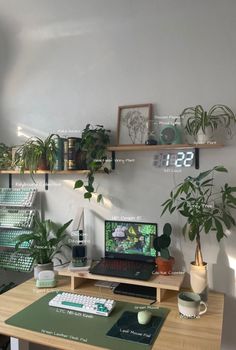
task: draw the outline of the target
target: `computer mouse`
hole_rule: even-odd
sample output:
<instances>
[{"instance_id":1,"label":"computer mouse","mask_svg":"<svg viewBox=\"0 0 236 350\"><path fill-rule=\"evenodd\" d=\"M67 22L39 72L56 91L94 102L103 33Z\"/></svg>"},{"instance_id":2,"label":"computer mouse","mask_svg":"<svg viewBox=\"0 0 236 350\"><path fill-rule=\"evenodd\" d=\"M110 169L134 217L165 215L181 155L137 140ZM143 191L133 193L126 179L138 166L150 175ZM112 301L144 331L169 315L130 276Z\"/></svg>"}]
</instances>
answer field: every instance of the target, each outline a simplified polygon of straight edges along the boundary
<instances>
[{"instance_id":1,"label":"computer mouse","mask_svg":"<svg viewBox=\"0 0 236 350\"><path fill-rule=\"evenodd\" d=\"M139 311L137 315L138 323L144 325L148 324L150 321L152 317L152 313L150 311L146 310L142 311Z\"/></svg>"}]
</instances>

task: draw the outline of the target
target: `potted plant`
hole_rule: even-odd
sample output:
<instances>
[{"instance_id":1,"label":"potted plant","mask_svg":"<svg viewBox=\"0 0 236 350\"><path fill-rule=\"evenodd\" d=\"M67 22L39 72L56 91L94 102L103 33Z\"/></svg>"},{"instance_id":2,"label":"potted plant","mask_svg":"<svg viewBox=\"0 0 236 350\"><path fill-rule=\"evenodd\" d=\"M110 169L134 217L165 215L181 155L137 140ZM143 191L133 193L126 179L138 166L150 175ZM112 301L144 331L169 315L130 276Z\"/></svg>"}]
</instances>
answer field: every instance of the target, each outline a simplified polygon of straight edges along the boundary
<instances>
[{"instance_id":1,"label":"potted plant","mask_svg":"<svg viewBox=\"0 0 236 350\"><path fill-rule=\"evenodd\" d=\"M207 291L207 264L203 258L201 246L201 235L204 231L207 234L215 232L218 243L225 235L225 229L229 229L236 224L235 220L231 213L231 209L236 209L236 198L234 194L236 191L236 187L230 187L227 183L219 188L215 186L215 172L227 172L226 168L222 166L216 166L211 169L203 172L195 177L188 176L183 182L179 184L171 191L170 196L162 205L163 207L162 215L167 211L171 213L178 211L186 220L183 230L184 236L188 236L190 240L196 242L195 259L191 264L190 279L192 288L196 293L203 294Z\"/></svg>"},{"instance_id":2,"label":"potted plant","mask_svg":"<svg viewBox=\"0 0 236 350\"><path fill-rule=\"evenodd\" d=\"M0 169L4 170L12 168L12 151L11 147L8 146L3 143L0 143Z\"/></svg>"},{"instance_id":3,"label":"potted plant","mask_svg":"<svg viewBox=\"0 0 236 350\"><path fill-rule=\"evenodd\" d=\"M214 133L213 132L220 126L224 127L227 133L230 135L232 134L231 127L236 121L235 115L231 109L228 106L220 104L216 104L209 109L209 111L205 111L201 105L198 105L194 107L189 107L184 109L180 115L181 118L187 118L185 129L188 135L192 135L197 143L207 143L208 140L209 142L210 132Z\"/></svg>"},{"instance_id":4,"label":"potted plant","mask_svg":"<svg viewBox=\"0 0 236 350\"><path fill-rule=\"evenodd\" d=\"M163 228L163 234L154 239L154 247L159 254L160 255L156 258L156 262L159 274L164 275L168 275L172 273L172 270L174 262L174 258L170 256L170 252L169 252L168 248L171 242L171 238L172 226L168 223L166 223Z\"/></svg>"},{"instance_id":5,"label":"potted plant","mask_svg":"<svg viewBox=\"0 0 236 350\"><path fill-rule=\"evenodd\" d=\"M36 265L34 269L34 275L36 279L38 274L41 270L53 270L53 264L52 260L56 254L60 253L62 254L61 248L64 246L71 248L69 244L66 241L66 235L65 231L72 221L71 220L61 226L57 225L57 224L50 220L44 220L40 221L39 218L35 218L33 231L27 234L22 234L17 237L15 248L17 252L20 248L20 245L24 242L28 242L32 244L30 250L30 255L34 258ZM62 263L61 259L57 256L56 258Z\"/></svg>"},{"instance_id":6,"label":"potted plant","mask_svg":"<svg viewBox=\"0 0 236 350\"><path fill-rule=\"evenodd\" d=\"M80 179L75 182L74 189L84 187L85 191L84 198L91 200L92 195L95 191L94 184L95 177L95 173L101 170L108 174L110 173L109 169L104 165L107 159L106 150L107 152L107 147L110 142L110 138L109 136L110 130L107 130L101 125L92 126L88 123L82 133L81 145L80 150L86 152L86 162L88 171L86 184ZM97 202L100 202L102 199L102 194L97 195Z\"/></svg>"},{"instance_id":7,"label":"potted plant","mask_svg":"<svg viewBox=\"0 0 236 350\"><path fill-rule=\"evenodd\" d=\"M57 147L55 139L59 136L51 133L44 141L38 137L34 137L27 140L24 144L20 146L16 152L15 159L15 165L20 167L21 173L28 169L32 173L38 170L48 170L52 171L56 162L57 154Z\"/></svg>"}]
</instances>

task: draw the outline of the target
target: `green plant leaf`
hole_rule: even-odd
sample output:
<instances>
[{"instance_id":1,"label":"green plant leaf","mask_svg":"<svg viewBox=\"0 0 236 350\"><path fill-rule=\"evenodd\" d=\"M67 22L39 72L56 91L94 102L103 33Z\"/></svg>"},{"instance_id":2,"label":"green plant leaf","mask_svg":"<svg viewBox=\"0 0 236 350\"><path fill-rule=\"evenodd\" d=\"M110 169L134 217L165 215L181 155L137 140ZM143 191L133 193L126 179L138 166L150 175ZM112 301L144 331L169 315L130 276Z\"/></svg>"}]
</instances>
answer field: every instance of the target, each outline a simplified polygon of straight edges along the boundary
<instances>
[{"instance_id":1,"label":"green plant leaf","mask_svg":"<svg viewBox=\"0 0 236 350\"><path fill-rule=\"evenodd\" d=\"M102 194L99 194L97 197L97 201L98 203L102 201L103 197Z\"/></svg>"},{"instance_id":2,"label":"green plant leaf","mask_svg":"<svg viewBox=\"0 0 236 350\"><path fill-rule=\"evenodd\" d=\"M220 221L215 218L215 224L217 232L217 240L220 241L224 236L223 227Z\"/></svg>"},{"instance_id":3,"label":"green plant leaf","mask_svg":"<svg viewBox=\"0 0 236 350\"><path fill-rule=\"evenodd\" d=\"M192 228L191 228L188 233L189 237L189 238L192 242L195 238L196 236L196 230L195 230Z\"/></svg>"},{"instance_id":4,"label":"green plant leaf","mask_svg":"<svg viewBox=\"0 0 236 350\"><path fill-rule=\"evenodd\" d=\"M212 225L212 218L210 218L210 219L206 221L204 225L204 229L206 233L209 233L210 229L211 231Z\"/></svg>"},{"instance_id":5,"label":"green plant leaf","mask_svg":"<svg viewBox=\"0 0 236 350\"><path fill-rule=\"evenodd\" d=\"M74 185L74 189L79 188L81 188L83 185L84 184L82 180L77 180Z\"/></svg>"},{"instance_id":6,"label":"green plant leaf","mask_svg":"<svg viewBox=\"0 0 236 350\"><path fill-rule=\"evenodd\" d=\"M94 187L89 185L88 186L84 186L87 192L92 192L90 193L94 192Z\"/></svg>"},{"instance_id":7,"label":"green plant leaf","mask_svg":"<svg viewBox=\"0 0 236 350\"><path fill-rule=\"evenodd\" d=\"M169 259L170 258L170 254L168 249L166 248L162 249L161 248L160 253L161 257L165 259Z\"/></svg>"},{"instance_id":8,"label":"green plant leaf","mask_svg":"<svg viewBox=\"0 0 236 350\"><path fill-rule=\"evenodd\" d=\"M91 199L92 195L90 192L86 192L85 194L84 192L84 198L87 199Z\"/></svg>"},{"instance_id":9,"label":"green plant leaf","mask_svg":"<svg viewBox=\"0 0 236 350\"><path fill-rule=\"evenodd\" d=\"M228 172L228 170L223 166L215 166L214 169L215 170L219 172Z\"/></svg>"}]
</instances>

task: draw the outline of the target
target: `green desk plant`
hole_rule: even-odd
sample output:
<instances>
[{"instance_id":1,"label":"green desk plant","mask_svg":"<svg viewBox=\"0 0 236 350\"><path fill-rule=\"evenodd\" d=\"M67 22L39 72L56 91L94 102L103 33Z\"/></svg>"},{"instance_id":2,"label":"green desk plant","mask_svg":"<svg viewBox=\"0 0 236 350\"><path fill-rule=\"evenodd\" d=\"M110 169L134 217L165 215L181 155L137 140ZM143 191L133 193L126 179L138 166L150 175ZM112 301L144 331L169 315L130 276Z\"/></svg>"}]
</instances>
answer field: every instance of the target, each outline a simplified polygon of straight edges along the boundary
<instances>
[{"instance_id":1,"label":"green desk plant","mask_svg":"<svg viewBox=\"0 0 236 350\"><path fill-rule=\"evenodd\" d=\"M80 179L75 182L74 189L84 187L85 191L84 196L85 199L91 199L92 195L95 191L94 184L95 177L95 173L102 170L109 175L109 169L105 165L107 158L106 151L107 153L107 147L110 142L110 138L109 136L110 130L107 130L101 125L92 126L88 123L82 133L81 146L81 151L86 152L86 162L88 171L86 183ZM102 199L102 194L97 195L97 202L100 202Z\"/></svg>"},{"instance_id":2,"label":"green desk plant","mask_svg":"<svg viewBox=\"0 0 236 350\"><path fill-rule=\"evenodd\" d=\"M30 251L29 250L30 256L34 258L36 264L35 271L35 277L37 277L37 273L42 270L46 270L53 269L53 265L52 260L54 257L61 263L62 263L61 259L56 255L60 253L63 257L63 254L61 248L65 246L71 249L71 246L68 244L66 239L67 235L65 231L71 223L73 221L71 220L62 225L58 225L54 222L50 220L41 220L35 216L33 231L26 234L22 234L17 237L16 241L15 250L17 251L21 249L20 246L23 242L27 242L31 244Z\"/></svg>"},{"instance_id":3,"label":"green desk plant","mask_svg":"<svg viewBox=\"0 0 236 350\"><path fill-rule=\"evenodd\" d=\"M166 223L163 228L163 234L154 239L154 244L153 242L154 247L159 254L159 255L156 259L157 269L158 267L158 272L163 275L168 275L172 273L172 269L174 262L174 258L170 256L170 253L168 247L170 246L171 240L172 226L168 223Z\"/></svg>"},{"instance_id":4,"label":"green desk plant","mask_svg":"<svg viewBox=\"0 0 236 350\"><path fill-rule=\"evenodd\" d=\"M194 136L195 140L199 141L199 143L205 143L207 140L207 138L203 139L202 135L202 142L198 139L198 135L204 134L206 137L208 129L209 129L213 132L220 126L224 127L226 131L229 135L233 135L232 134L231 126L236 123L236 118L234 113L228 106L220 104L216 104L209 109L209 111L204 110L202 106L198 105L194 107L189 107L184 109L180 115L181 119L187 119L186 122L185 129L188 134Z\"/></svg>"},{"instance_id":5,"label":"green desk plant","mask_svg":"<svg viewBox=\"0 0 236 350\"><path fill-rule=\"evenodd\" d=\"M176 186L170 193L170 198L168 199L162 204L163 208L162 215L167 211L172 214L173 212L177 211L187 220L183 228L183 234L191 240L196 242L195 258L192 264L192 268L196 270L198 267L202 271L206 265L203 258L201 246L201 236L203 232L210 235L210 232L215 232L218 243L225 235L225 228L229 229L236 225L235 220L231 213L231 209L236 209L236 196L235 198L236 187L230 187L227 183L219 188L215 186L215 172L225 173L228 170L222 166L216 166L211 169L203 172L195 177L189 176L181 183Z\"/></svg>"},{"instance_id":6,"label":"green desk plant","mask_svg":"<svg viewBox=\"0 0 236 350\"><path fill-rule=\"evenodd\" d=\"M57 153L57 148L55 140L59 135L54 134L50 134L46 139L42 139L38 137L33 137L27 140L24 144L20 146L16 153L15 158L15 165L19 166L21 171L23 174L25 170L29 170L32 174L38 170L48 170L52 171L54 167L56 161Z\"/></svg>"},{"instance_id":7,"label":"green desk plant","mask_svg":"<svg viewBox=\"0 0 236 350\"><path fill-rule=\"evenodd\" d=\"M3 143L0 143L0 170L12 169L12 148Z\"/></svg>"}]
</instances>

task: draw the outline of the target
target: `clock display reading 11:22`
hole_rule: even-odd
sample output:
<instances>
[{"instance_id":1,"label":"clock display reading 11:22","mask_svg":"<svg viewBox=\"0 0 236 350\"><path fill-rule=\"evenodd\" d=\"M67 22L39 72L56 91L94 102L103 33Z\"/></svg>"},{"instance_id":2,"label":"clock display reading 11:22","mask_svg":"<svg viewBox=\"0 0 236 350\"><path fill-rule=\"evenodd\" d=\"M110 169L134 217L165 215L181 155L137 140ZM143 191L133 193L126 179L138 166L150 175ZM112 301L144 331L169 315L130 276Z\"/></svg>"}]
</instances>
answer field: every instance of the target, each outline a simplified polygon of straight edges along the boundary
<instances>
[{"instance_id":1,"label":"clock display reading 11:22","mask_svg":"<svg viewBox=\"0 0 236 350\"><path fill-rule=\"evenodd\" d=\"M153 165L160 168L165 167L169 167L184 168L191 167L194 163L194 157L195 155L194 150L190 150L192 151L179 151L165 152L159 153L154 156L154 160Z\"/></svg>"}]
</instances>

